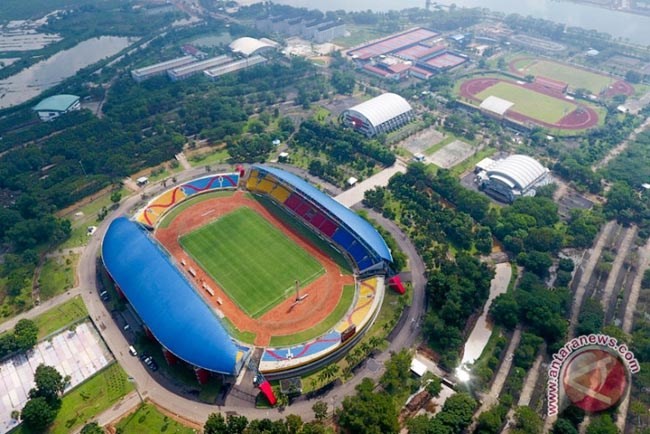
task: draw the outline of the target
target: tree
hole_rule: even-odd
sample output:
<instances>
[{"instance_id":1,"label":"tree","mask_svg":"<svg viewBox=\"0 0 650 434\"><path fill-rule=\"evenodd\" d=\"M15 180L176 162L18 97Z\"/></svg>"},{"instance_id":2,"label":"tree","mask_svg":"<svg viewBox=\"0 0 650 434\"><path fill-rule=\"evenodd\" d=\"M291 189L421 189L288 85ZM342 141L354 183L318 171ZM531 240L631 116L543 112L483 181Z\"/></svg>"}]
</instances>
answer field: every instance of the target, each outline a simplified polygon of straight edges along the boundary
<instances>
[{"instance_id":1,"label":"tree","mask_svg":"<svg viewBox=\"0 0 650 434\"><path fill-rule=\"evenodd\" d=\"M505 415L507 414L508 408L500 404L499 404L484 412L479 417L476 432L482 434L495 434L499 433L503 424Z\"/></svg>"},{"instance_id":2,"label":"tree","mask_svg":"<svg viewBox=\"0 0 650 434\"><path fill-rule=\"evenodd\" d=\"M446 400L441 412L437 415L435 419L439 420L442 424L451 429L451 433L462 433L469 425L471 423L473 414L477 403L470 395L464 392L460 392L452 396Z\"/></svg>"},{"instance_id":3,"label":"tree","mask_svg":"<svg viewBox=\"0 0 650 434\"><path fill-rule=\"evenodd\" d=\"M219 413L211 413L208 418L204 425L204 434L229 434L228 427L226 421L223 416Z\"/></svg>"},{"instance_id":4,"label":"tree","mask_svg":"<svg viewBox=\"0 0 650 434\"><path fill-rule=\"evenodd\" d=\"M586 434L619 434L620 432L609 414L605 413L595 417L591 419L589 426L587 427Z\"/></svg>"},{"instance_id":5,"label":"tree","mask_svg":"<svg viewBox=\"0 0 650 434\"><path fill-rule=\"evenodd\" d=\"M379 382L389 394L393 395L407 387L411 377L410 370L412 359L412 354L406 349L402 349L400 352L391 354L391 358L385 364L385 371Z\"/></svg>"},{"instance_id":6,"label":"tree","mask_svg":"<svg viewBox=\"0 0 650 434\"><path fill-rule=\"evenodd\" d=\"M120 190L116 190L111 193L110 199L112 203L116 204L120 202L122 195L121 191Z\"/></svg>"},{"instance_id":7,"label":"tree","mask_svg":"<svg viewBox=\"0 0 650 434\"><path fill-rule=\"evenodd\" d=\"M331 82L332 85L339 94L351 94L354 90L355 81L353 73L343 71L335 70L332 75Z\"/></svg>"},{"instance_id":8,"label":"tree","mask_svg":"<svg viewBox=\"0 0 650 434\"><path fill-rule=\"evenodd\" d=\"M569 420L563 418L559 418L556 422L553 427L552 434L578 434L578 430L573 426Z\"/></svg>"},{"instance_id":9,"label":"tree","mask_svg":"<svg viewBox=\"0 0 650 434\"><path fill-rule=\"evenodd\" d=\"M321 422L325 419L327 418L328 412L328 405L324 402L319 400L313 404L312 409L314 413L314 415L317 421Z\"/></svg>"},{"instance_id":10,"label":"tree","mask_svg":"<svg viewBox=\"0 0 650 434\"><path fill-rule=\"evenodd\" d=\"M489 313L495 324L500 325L511 331L516 326L519 321L519 306L512 292L506 292L506 293L498 295L492 302L489 309Z\"/></svg>"},{"instance_id":11,"label":"tree","mask_svg":"<svg viewBox=\"0 0 650 434\"><path fill-rule=\"evenodd\" d=\"M638 72L630 70L626 72L625 77L626 80L631 83L640 83L642 79L642 75Z\"/></svg>"},{"instance_id":12,"label":"tree","mask_svg":"<svg viewBox=\"0 0 650 434\"><path fill-rule=\"evenodd\" d=\"M33 348L37 341L38 331L38 327L33 321L26 319L20 319L14 327L14 333L15 343L18 350L23 351Z\"/></svg>"},{"instance_id":13,"label":"tree","mask_svg":"<svg viewBox=\"0 0 650 434\"><path fill-rule=\"evenodd\" d=\"M543 421L531 407L522 406L524 407L517 407L515 414L515 428L514 432L517 434L541 434L543 426Z\"/></svg>"},{"instance_id":14,"label":"tree","mask_svg":"<svg viewBox=\"0 0 650 434\"><path fill-rule=\"evenodd\" d=\"M60 396L63 392L67 383L69 383L70 377L68 376L64 378L54 367L42 364L40 364L36 369L34 376L36 387L29 391L30 398L43 397L51 404L57 402Z\"/></svg>"},{"instance_id":15,"label":"tree","mask_svg":"<svg viewBox=\"0 0 650 434\"><path fill-rule=\"evenodd\" d=\"M101 428L97 422L92 422L87 424L81 429L80 434L104 434L104 430Z\"/></svg>"},{"instance_id":16,"label":"tree","mask_svg":"<svg viewBox=\"0 0 650 434\"><path fill-rule=\"evenodd\" d=\"M341 409L337 410L337 414L339 426L351 433L378 434L385 434L398 433L400 429L396 407L391 397L387 393L374 391L375 384L370 378L364 378L360 384L356 387L357 393L355 396L348 396L344 398Z\"/></svg>"},{"instance_id":17,"label":"tree","mask_svg":"<svg viewBox=\"0 0 650 434\"><path fill-rule=\"evenodd\" d=\"M21 419L26 426L33 431L38 432L42 432L53 422L56 417L57 411L48 404L47 400L43 397L37 397L27 401L21 413Z\"/></svg>"}]
</instances>

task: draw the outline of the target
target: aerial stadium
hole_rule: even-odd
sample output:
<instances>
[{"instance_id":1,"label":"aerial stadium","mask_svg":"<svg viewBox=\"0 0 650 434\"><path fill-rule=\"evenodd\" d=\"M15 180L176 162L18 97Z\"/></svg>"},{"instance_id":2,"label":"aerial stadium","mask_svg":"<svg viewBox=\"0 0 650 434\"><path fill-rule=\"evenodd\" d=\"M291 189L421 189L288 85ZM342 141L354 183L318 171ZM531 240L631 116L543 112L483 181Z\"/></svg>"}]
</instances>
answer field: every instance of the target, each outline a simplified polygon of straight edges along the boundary
<instances>
[{"instance_id":1,"label":"aerial stadium","mask_svg":"<svg viewBox=\"0 0 650 434\"><path fill-rule=\"evenodd\" d=\"M414 116L412 106L402 97L393 93L385 93L371 99L349 108L342 113L342 119L345 124L370 137L389 132L399 128L412 120Z\"/></svg>"},{"instance_id":2,"label":"aerial stadium","mask_svg":"<svg viewBox=\"0 0 650 434\"><path fill-rule=\"evenodd\" d=\"M384 296L385 278L391 274L392 255L384 240L370 223L296 175L274 167L254 165L246 176L244 171L208 175L173 187L152 199L131 218L121 217L111 223L102 242L102 262L119 295L125 298L139 318L147 336L159 344L168 363L182 363L193 369L200 383L206 383L212 375L237 376L245 365L269 377L280 378L308 372L343 356L362 336L376 318ZM404 290L396 275L388 283L399 291Z\"/></svg>"}]
</instances>

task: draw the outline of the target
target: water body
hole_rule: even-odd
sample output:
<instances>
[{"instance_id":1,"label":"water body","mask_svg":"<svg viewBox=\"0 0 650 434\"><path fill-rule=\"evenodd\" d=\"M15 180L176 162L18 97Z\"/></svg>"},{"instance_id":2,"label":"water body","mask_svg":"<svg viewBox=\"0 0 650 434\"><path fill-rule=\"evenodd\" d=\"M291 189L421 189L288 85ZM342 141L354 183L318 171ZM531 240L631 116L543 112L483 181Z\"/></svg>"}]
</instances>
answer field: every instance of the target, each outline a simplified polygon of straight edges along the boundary
<instances>
[{"instance_id":1,"label":"water body","mask_svg":"<svg viewBox=\"0 0 650 434\"><path fill-rule=\"evenodd\" d=\"M123 37L104 36L86 40L69 49L57 53L44 61L39 62L24 70L12 76L0 81L0 109L22 103L37 96L43 91L50 88L71 76L81 69L98 61L115 54L127 47L133 42L130 38Z\"/></svg>"},{"instance_id":2,"label":"water body","mask_svg":"<svg viewBox=\"0 0 650 434\"><path fill-rule=\"evenodd\" d=\"M650 16L644 16L600 8L587 5L553 0L437 0L438 4L446 5L455 4L462 7L481 7L508 14L515 13L526 16L528 15L574 26L608 33L615 37L628 38L632 42L644 45L650 45ZM349 11L370 10L379 11L396 10L415 7L424 7L426 0L357 0L353 2L346 0L275 0L278 3L323 10L344 10Z\"/></svg>"}]
</instances>

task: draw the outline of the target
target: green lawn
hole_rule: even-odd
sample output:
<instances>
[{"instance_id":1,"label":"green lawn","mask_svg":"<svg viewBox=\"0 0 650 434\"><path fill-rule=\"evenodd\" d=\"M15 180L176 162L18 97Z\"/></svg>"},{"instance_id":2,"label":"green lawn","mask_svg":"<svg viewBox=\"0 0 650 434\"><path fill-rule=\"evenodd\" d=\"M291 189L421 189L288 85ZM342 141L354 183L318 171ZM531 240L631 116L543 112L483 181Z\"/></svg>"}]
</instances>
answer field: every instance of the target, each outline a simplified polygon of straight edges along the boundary
<instances>
[{"instance_id":1,"label":"green lawn","mask_svg":"<svg viewBox=\"0 0 650 434\"><path fill-rule=\"evenodd\" d=\"M568 114L575 110L576 106L571 102L556 98L527 89L514 84L504 82L500 82L475 95L482 101L491 96L495 96L509 101L515 103L511 110L538 120L550 123L555 123Z\"/></svg>"},{"instance_id":2,"label":"green lawn","mask_svg":"<svg viewBox=\"0 0 650 434\"><path fill-rule=\"evenodd\" d=\"M39 278L40 292L40 296L41 302L72 288L74 286L76 265L79 258L78 254L67 255L48 258L43 265Z\"/></svg>"},{"instance_id":3,"label":"green lawn","mask_svg":"<svg viewBox=\"0 0 650 434\"><path fill-rule=\"evenodd\" d=\"M162 228L167 228L178 215L191 206L204 201L207 200L220 197L229 197L233 195L233 191L228 190L226 191L216 191L194 195L173 208L164 215L160 221L158 226Z\"/></svg>"},{"instance_id":4,"label":"green lawn","mask_svg":"<svg viewBox=\"0 0 650 434\"><path fill-rule=\"evenodd\" d=\"M124 418L117 423L116 428L124 433L155 434L167 432L172 433L183 433L190 434L198 432L191 428L187 427L163 414L152 404L143 404L136 412L129 415Z\"/></svg>"},{"instance_id":5,"label":"green lawn","mask_svg":"<svg viewBox=\"0 0 650 434\"><path fill-rule=\"evenodd\" d=\"M343 290L342 296L334 310L328 315L326 319L317 325L309 329L299 333L283 336L273 336L270 341L270 346L284 346L302 343L319 336L331 329L336 325L350 307L355 293L355 285L346 285Z\"/></svg>"},{"instance_id":6,"label":"green lawn","mask_svg":"<svg viewBox=\"0 0 650 434\"><path fill-rule=\"evenodd\" d=\"M573 89L580 88L587 89L593 93L598 94L607 88L614 80L610 77L564 64L538 59L532 63L529 59L524 59L520 61L516 61L515 65L519 70L521 67L520 73L524 75L529 75L540 76L568 83Z\"/></svg>"},{"instance_id":7,"label":"green lawn","mask_svg":"<svg viewBox=\"0 0 650 434\"><path fill-rule=\"evenodd\" d=\"M304 286L325 272L323 266L278 229L260 215L249 208L244 207L223 216L214 222L180 238L180 244L194 259L249 316L257 318L293 293L296 279Z\"/></svg>"},{"instance_id":8,"label":"green lawn","mask_svg":"<svg viewBox=\"0 0 650 434\"><path fill-rule=\"evenodd\" d=\"M51 434L67 434L82 426L101 413L116 403L124 396L133 390L133 385L127 381L127 376L118 363L113 363L62 397L61 408L53 424L47 432ZM33 434L22 425L21 425L14 430L11 434Z\"/></svg>"},{"instance_id":9,"label":"green lawn","mask_svg":"<svg viewBox=\"0 0 650 434\"><path fill-rule=\"evenodd\" d=\"M39 328L38 338L39 340L68 325L88 316L88 312L84 303L80 296L76 296L62 304L46 311L32 319Z\"/></svg>"}]
</instances>

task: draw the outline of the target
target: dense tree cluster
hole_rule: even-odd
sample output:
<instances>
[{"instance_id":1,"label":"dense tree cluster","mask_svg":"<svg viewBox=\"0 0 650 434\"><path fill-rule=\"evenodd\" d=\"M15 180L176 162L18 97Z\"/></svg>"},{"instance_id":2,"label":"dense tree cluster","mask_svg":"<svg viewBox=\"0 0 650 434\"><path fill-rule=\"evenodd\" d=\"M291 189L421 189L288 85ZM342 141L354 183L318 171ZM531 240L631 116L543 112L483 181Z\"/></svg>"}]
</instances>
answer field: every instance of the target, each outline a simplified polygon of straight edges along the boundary
<instances>
[{"instance_id":1,"label":"dense tree cluster","mask_svg":"<svg viewBox=\"0 0 650 434\"><path fill-rule=\"evenodd\" d=\"M337 411L337 418L339 426L348 432L352 433L383 434L395 434L399 432L400 428L398 420L398 414L396 406L393 400L387 393L375 390L375 383L369 378L364 378L356 388L358 394L345 397L342 403L342 408Z\"/></svg>"},{"instance_id":2,"label":"dense tree cluster","mask_svg":"<svg viewBox=\"0 0 650 434\"><path fill-rule=\"evenodd\" d=\"M272 421L270 419L248 420L245 416L233 415L229 415L224 418L220 413L211 413L204 426L203 434L325 434L327 429L319 422L304 423L300 417L292 414L288 415L283 419Z\"/></svg>"},{"instance_id":3,"label":"dense tree cluster","mask_svg":"<svg viewBox=\"0 0 650 434\"><path fill-rule=\"evenodd\" d=\"M0 335L0 360L15 352L22 352L33 348L37 341L38 327L31 320L25 319L20 319L14 327L13 332L6 332Z\"/></svg>"},{"instance_id":4,"label":"dense tree cluster","mask_svg":"<svg viewBox=\"0 0 650 434\"><path fill-rule=\"evenodd\" d=\"M464 392L460 392L453 395L447 399L441 411L434 417L430 418L426 416L418 416L408 421L409 434L438 434L442 433L449 434L460 434L464 432L471 422L477 403L470 395Z\"/></svg>"},{"instance_id":5,"label":"dense tree cluster","mask_svg":"<svg viewBox=\"0 0 650 434\"><path fill-rule=\"evenodd\" d=\"M21 414L21 418L26 426L35 432L43 432L55 419L61 405L61 396L66 386L70 380L69 376L63 377L54 367L41 364L36 368L34 375L34 379L36 387L29 391L29 399L23 408Z\"/></svg>"}]
</instances>

